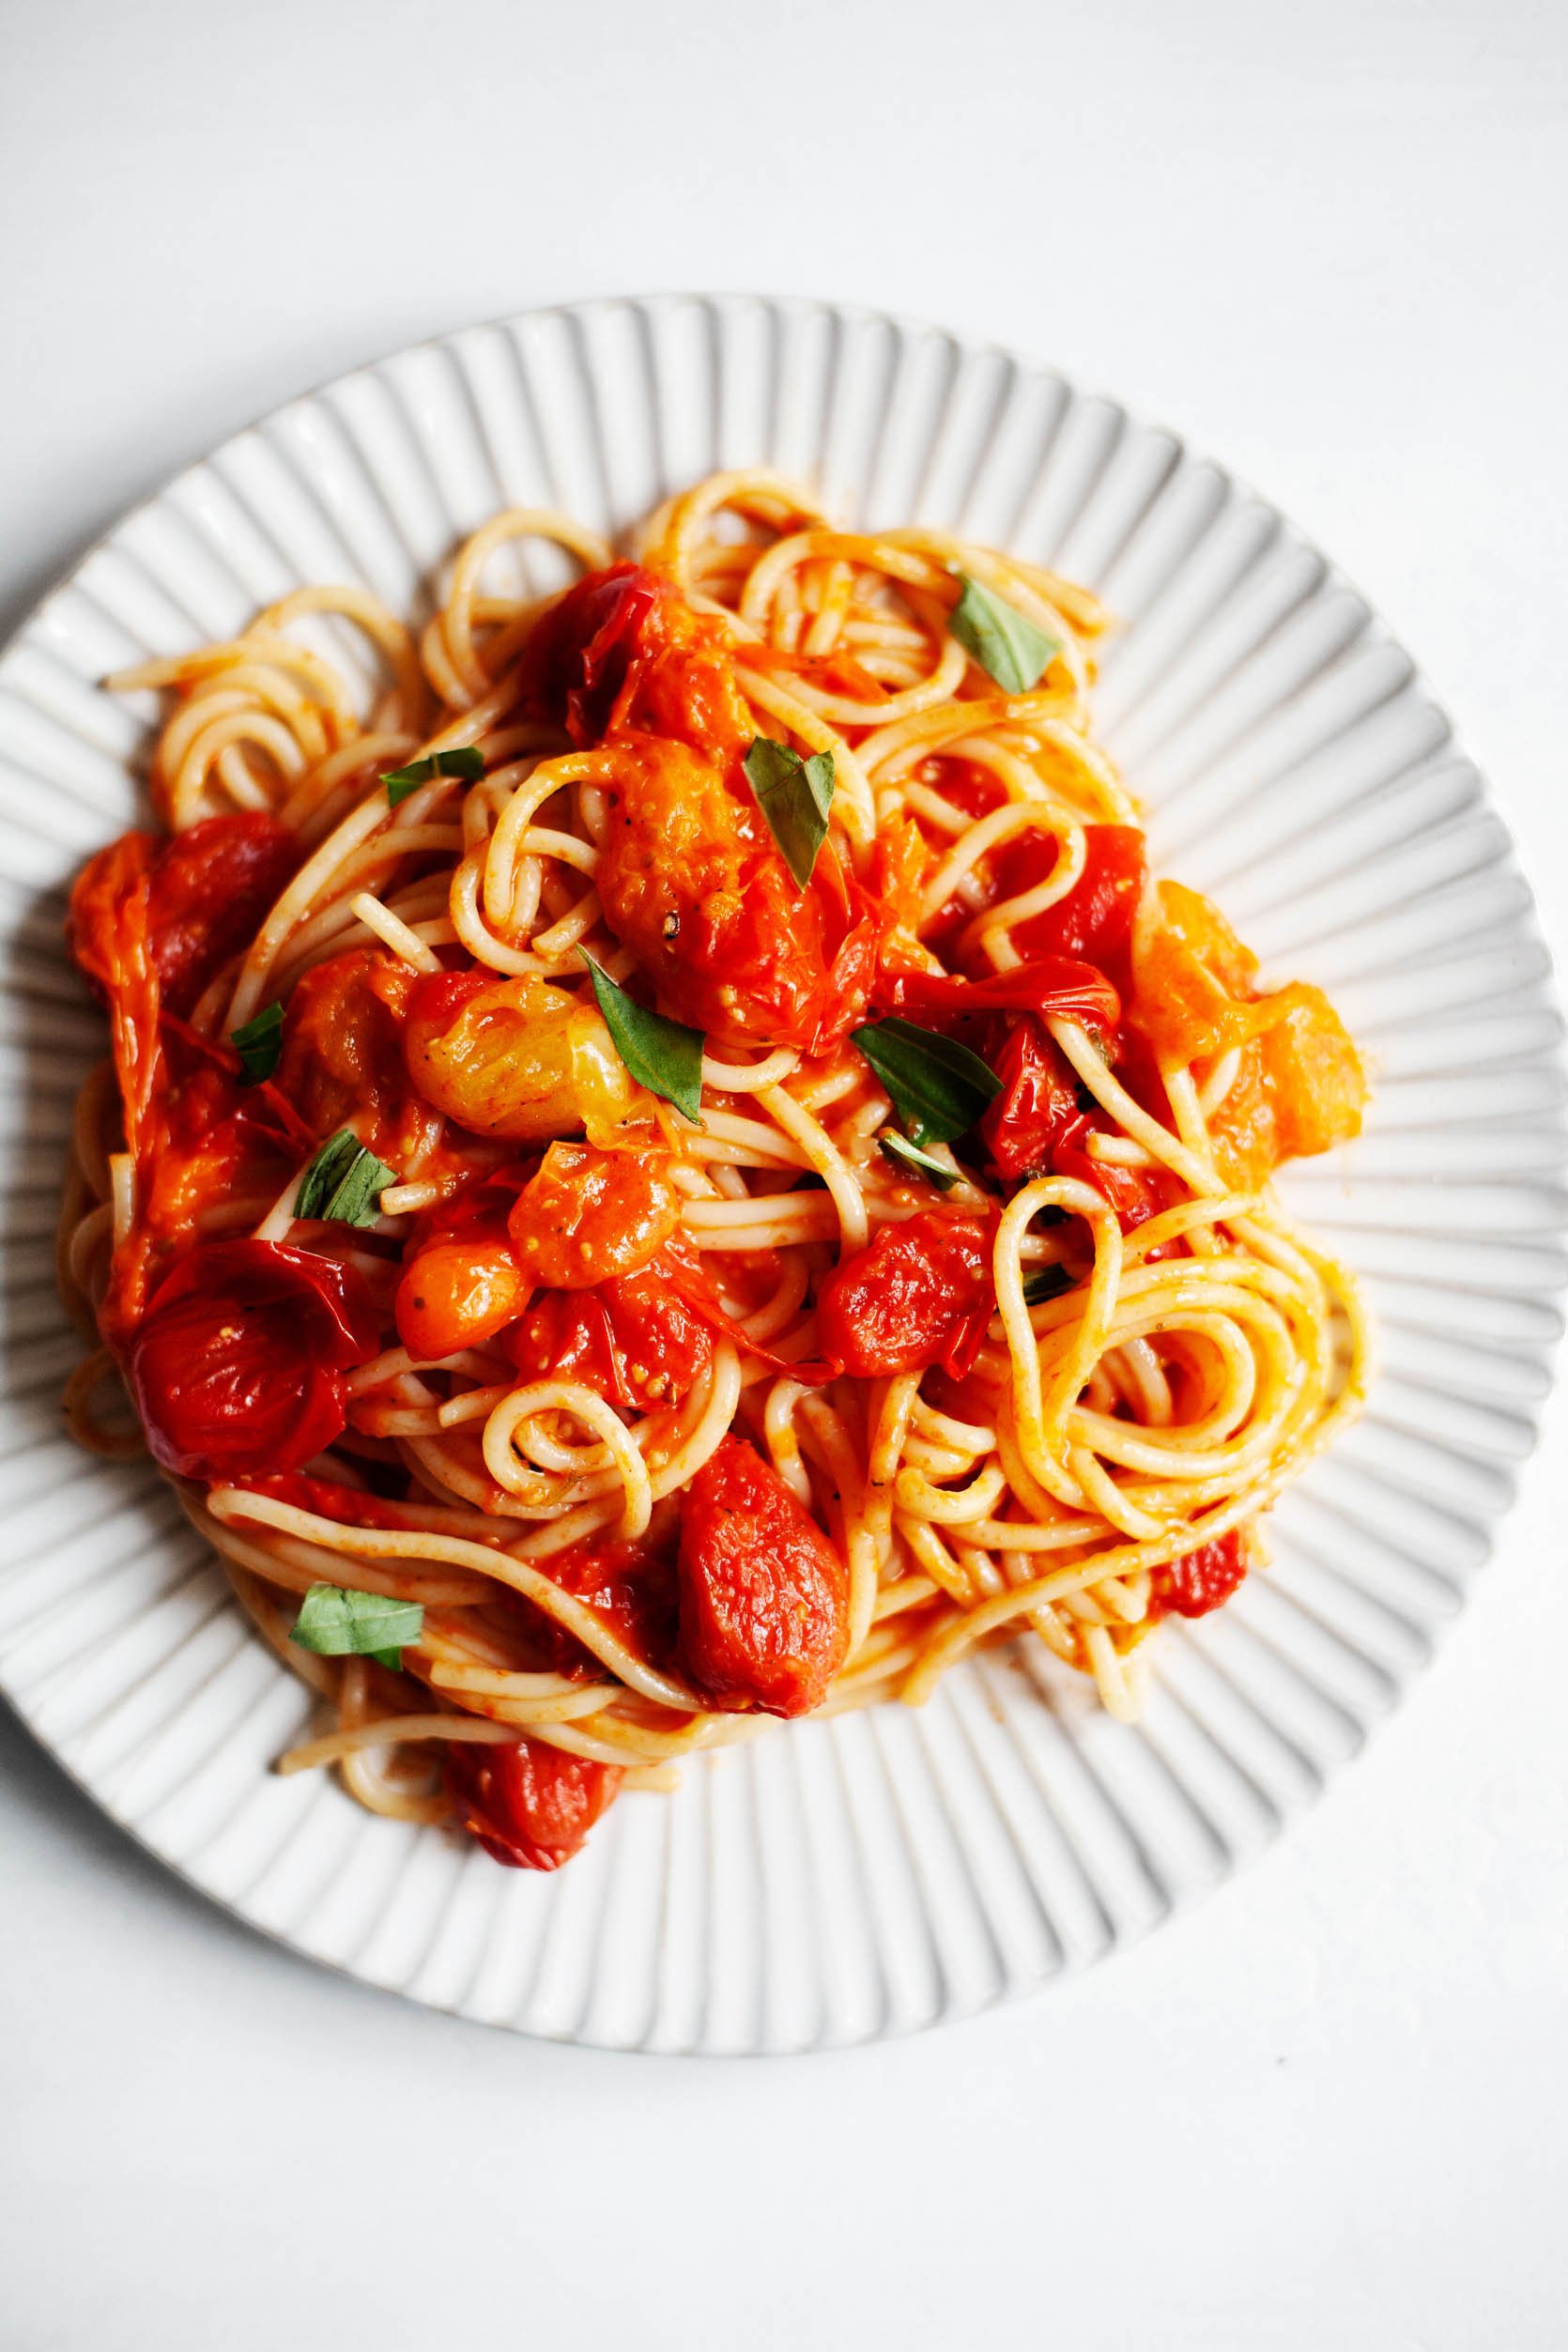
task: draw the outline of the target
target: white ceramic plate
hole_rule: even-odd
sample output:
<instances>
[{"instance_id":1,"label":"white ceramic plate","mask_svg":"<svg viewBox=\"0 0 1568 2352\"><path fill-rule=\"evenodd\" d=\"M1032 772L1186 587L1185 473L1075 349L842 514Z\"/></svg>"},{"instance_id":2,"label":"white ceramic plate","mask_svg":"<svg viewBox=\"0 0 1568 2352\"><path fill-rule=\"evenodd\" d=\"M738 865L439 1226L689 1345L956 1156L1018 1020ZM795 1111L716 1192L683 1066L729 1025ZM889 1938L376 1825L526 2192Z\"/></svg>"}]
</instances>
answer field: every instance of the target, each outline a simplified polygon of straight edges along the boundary
<instances>
[{"instance_id":1,"label":"white ceramic plate","mask_svg":"<svg viewBox=\"0 0 1568 2352\"><path fill-rule=\"evenodd\" d=\"M0 806L6 850L0 1138L6 1193L0 1680L27 1722L116 1820L212 1897L303 1951L421 2001L533 2033L614 2047L762 2052L864 2039L969 2011L1114 1951L1255 1852L1397 1700L1484 1560L1546 1391L1562 1271L1563 1070L1547 959L1506 833L1414 666L1345 579L1268 505L1165 432L1007 354L862 311L730 297L593 303L466 331L351 375L234 438L124 520L38 612L0 665ZM307 580L361 579L405 609L457 539L501 505L552 503L611 531L711 468L758 461L801 475L854 521L929 521L1019 549L1091 584L1123 618L1097 698L1099 729L1148 809L1156 862L1216 896L1273 972L1324 984L1374 1060L1377 1091L1362 1140L1289 1176L1286 1197L1362 1273L1378 1326L1382 1364L1363 1422L1289 1492L1273 1518L1278 1563L1213 1621L1162 1634L1153 1703L1136 1729L1102 1718L1084 1685L999 1655L953 1674L930 1706L796 1726L691 1768L678 1795L624 1798L568 1870L551 1878L507 1871L440 1834L367 1818L323 1776L280 1780L267 1768L305 1722L305 1694L253 1637L154 1474L90 1463L60 1437L56 1387L77 1353L52 1292L51 1237L72 1093L103 1040L61 950L63 891L82 857L138 814L132 773L151 715L104 696L96 681L121 664L229 634L261 604Z\"/></svg>"}]
</instances>

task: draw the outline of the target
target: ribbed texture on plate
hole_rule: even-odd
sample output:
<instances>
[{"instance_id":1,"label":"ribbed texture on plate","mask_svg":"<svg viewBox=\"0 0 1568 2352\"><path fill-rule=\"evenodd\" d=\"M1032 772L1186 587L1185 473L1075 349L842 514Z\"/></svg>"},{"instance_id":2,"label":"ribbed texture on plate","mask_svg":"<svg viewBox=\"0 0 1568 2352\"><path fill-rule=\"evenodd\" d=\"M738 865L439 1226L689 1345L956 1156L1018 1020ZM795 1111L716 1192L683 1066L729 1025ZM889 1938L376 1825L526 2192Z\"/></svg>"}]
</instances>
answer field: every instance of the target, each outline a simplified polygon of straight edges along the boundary
<instances>
[{"instance_id":1,"label":"ribbed texture on plate","mask_svg":"<svg viewBox=\"0 0 1568 2352\"><path fill-rule=\"evenodd\" d=\"M1255 1851L1395 1700L1480 1567L1538 1422L1562 1281L1563 1072L1546 958L1506 834L1433 699L1359 595L1268 506L1170 436L1004 354L866 313L741 299L597 303L469 331L352 375L242 434L126 519L40 610L0 667L0 795L8 841L0 1125L7 1204L0 1676L23 1715L114 1816L192 1880L269 1932L377 1983L469 2016L562 2038L669 2051L783 2052L868 2037L971 2010L1110 1952ZM60 1437L56 1389L76 1352L53 1295L50 1238L72 1093L101 1038L61 954L62 889L83 856L136 813L129 773L148 720L98 689L106 669L226 633L297 583L351 577L407 608L458 538L504 503L555 503L610 531L713 467L762 462L812 480L853 519L934 522L1016 547L1092 584L1124 618L1097 697L1101 730L1148 807L1156 859L1220 899L1268 966L1327 986L1376 1063L1376 1097L1363 1139L1289 1178L1287 1197L1362 1273L1378 1325L1382 1366L1365 1420L1288 1495L1274 1517L1278 1563L1216 1620L1165 1636L1146 1722L1126 1729L1037 1658L989 1658L956 1674L930 1707L794 1727L690 1770L678 1795L626 1798L559 1878L506 1872L440 1836L366 1818L328 1779L267 1772L306 1718L304 1694L252 1637L155 1478L88 1464Z\"/></svg>"}]
</instances>

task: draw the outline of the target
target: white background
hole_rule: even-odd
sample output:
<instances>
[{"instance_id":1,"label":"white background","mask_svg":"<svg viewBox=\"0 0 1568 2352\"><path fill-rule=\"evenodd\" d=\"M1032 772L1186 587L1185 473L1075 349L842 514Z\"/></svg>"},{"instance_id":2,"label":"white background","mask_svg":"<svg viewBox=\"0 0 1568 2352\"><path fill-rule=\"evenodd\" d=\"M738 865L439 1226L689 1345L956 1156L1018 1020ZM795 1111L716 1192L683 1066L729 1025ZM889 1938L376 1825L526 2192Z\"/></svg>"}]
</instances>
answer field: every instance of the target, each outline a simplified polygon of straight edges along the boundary
<instances>
[{"instance_id":1,"label":"white background","mask_svg":"<svg viewBox=\"0 0 1568 2352\"><path fill-rule=\"evenodd\" d=\"M8 625L126 502L288 393L415 336L555 298L680 285L823 294L926 314L1049 359L1184 430L1280 501L1379 603L1447 697L1516 835L1560 960L1568 948L1568 821L1564 821L1568 15L1558 0L0 0L1 619ZM1568 2341L1563 1507L1561 1397L1496 1560L1436 1670L1316 1813L1230 1889L1124 1960L1044 2000L920 2041L792 2063L657 2062L536 2046L404 2006L262 1945L135 1853L0 1715L0 2345L8 2352L504 2345L945 2346L972 2342L1236 2352L1522 2352Z\"/></svg>"}]
</instances>

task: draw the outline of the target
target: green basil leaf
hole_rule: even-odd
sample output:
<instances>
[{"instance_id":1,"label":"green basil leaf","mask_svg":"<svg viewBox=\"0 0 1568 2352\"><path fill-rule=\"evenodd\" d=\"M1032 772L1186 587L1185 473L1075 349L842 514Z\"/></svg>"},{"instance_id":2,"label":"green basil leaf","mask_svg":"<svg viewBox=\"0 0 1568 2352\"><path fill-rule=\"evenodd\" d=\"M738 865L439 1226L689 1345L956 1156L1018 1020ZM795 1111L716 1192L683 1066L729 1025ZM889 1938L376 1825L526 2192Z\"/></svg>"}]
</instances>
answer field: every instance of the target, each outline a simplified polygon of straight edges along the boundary
<instances>
[{"instance_id":1,"label":"green basil leaf","mask_svg":"<svg viewBox=\"0 0 1568 2352\"><path fill-rule=\"evenodd\" d=\"M982 1059L961 1044L902 1019L891 1018L853 1031L852 1038L886 1089L911 1142L917 1145L931 1142L950 1142L968 1131L1001 1089L1001 1083Z\"/></svg>"},{"instance_id":2,"label":"green basil leaf","mask_svg":"<svg viewBox=\"0 0 1568 2352\"><path fill-rule=\"evenodd\" d=\"M949 631L988 674L1008 694L1026 693L1038 684L1060 646L1022 614L967 575L960 574L963 591L948 621Z\"/></svg>"},{"instance_id":3,"label":"green basil leaf","mask_svg":"<svg viewBox=\"0 0 1568 2352\"><path fill-rule=\"evenodd\" d=\"M459 746L427 755L397 770L384 774L381 778L390 804L395 807L422 785L438 776L475 781L484 775L484 757L476 746Z\"/></svg>"},{"instance_id":4,"label":"green basil leaf","mask_svg":"<svg viewBox=\"0 0 1568 2352\"><path fill-rule=\"evenodd\" d=\"M1060 1265L1053 1264L1036 1268L1022 1277L1022 1294L1025 1303L1031 1305L1044 1303L1076 1287L1076 1279Z\"/></svg>"},{"instance_id":5,"label":"green basil leaf","mask_svg":"<svg viewBox=\"0 0 1568 2352\"><path fill-rule=\"evenodd\" d=\"M284 1015L281 1004L275 1000L239 1028L231 1033L228 1041L238 1052L241 1064L241 1084L254 1084L271 1077L280 1059Z\"/></svg>"},{"instance_id":6,"label":"green basil leaf","mask_svg":"<svg viewBox=\"0 0 1568 2352\"><path fill-rule=\"evenodd\" d=\"M397 1181L395 1172L361 1145L351 1130L344 1128L321 1145L303 1176L295 1200L295 1218L343 1222L357 1228L373 1225L378 1217L381 1191Z\"/></svg>"},{"instance_id":7,"label":"green basil leaf","mask_svg":"<svg viewBox=\"0 0 1568 2352\"><path fill-rule=\"evenodd\" d=\"M675 1106L695 1124L700 1123L701 1063L705 1041L704 1034L643 1007L619 987L584 950L583 954L598 1006L622 1060L634 1080Z\"/></svg>"},{"instance_id":8,"label":"green basil leaf","mask_svg":"<svg viewBox=\"0 0 1568 2352\"><path fill-rule=\"evenodd\" d=\"M884 1156L897 1167L912 1172L943 1191L950 1191L959 1179L952 1170L895 1131L886 1129L878 1134L878 1145Z\"/></svg>"},{"instance_id":9,"label":"green basil leaf","mask_svg":"<svg viewBox=\"0 0 1568 2352\"><path fill-rule=\"evenodd\" d=\"M400 1671L402 1647L419 1640L423 1629L423 1605L392 1599L383 1595L317 1582L307 1591L289 1637L301 1648L325 1655L364 1655Z\"/></svg>"},{"instance_id":10,"label":"green basil leaf","mask_svg":"<svg viewBox=\"0 0 1568 2352\"><path fill-rule=\"evenodd\" d=\"M760 736L754 739L743 763L755 797L797 886L802 892L810 879L817 854L826 835L836 778L832 751L815 754L807 760L786 744Z\"/></svg>"}]
</instances>

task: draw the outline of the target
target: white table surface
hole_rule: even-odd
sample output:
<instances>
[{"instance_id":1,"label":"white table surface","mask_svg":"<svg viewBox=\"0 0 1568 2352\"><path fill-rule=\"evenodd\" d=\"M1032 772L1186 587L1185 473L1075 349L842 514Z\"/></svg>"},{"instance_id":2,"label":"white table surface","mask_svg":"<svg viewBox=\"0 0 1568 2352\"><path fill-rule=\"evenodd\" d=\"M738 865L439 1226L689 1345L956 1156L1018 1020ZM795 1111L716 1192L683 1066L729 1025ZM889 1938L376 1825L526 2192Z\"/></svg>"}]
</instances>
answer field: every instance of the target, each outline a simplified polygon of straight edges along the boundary
<instances>
[{"instance_id":1,"label":"white table surface","mask_svg":"<svg viewBox=\"0 0 1568 2352\"><path fill-rule=\"evenodd\" d=\"M0 619L8 626L124 504L289 392L425 332L556 298L679 285L831 294L933 315L1047 357L1176 425L1275 496L1379 603L1447 697L1516 835L1560 960L1568 946L1564 587L1568 12L1558 0L1186 0L856 5L856 0L275 0L247 10L201 0L0 0ZM383 1998L261 1943L134 1852L0 1710L0 2345L8 2352L503 2345L954 2346L991 2333L1004 2344L1241 2352L1522 2352L1568 2341L1563 1503L1568 1400L1560 1394L1496 1560L1433 1673L1314 1813L1230 1888L1127 1958L1037 2002L917 2041L794 2063L657 2062L531 2045Z\"/></svg>"}]
</instances>

